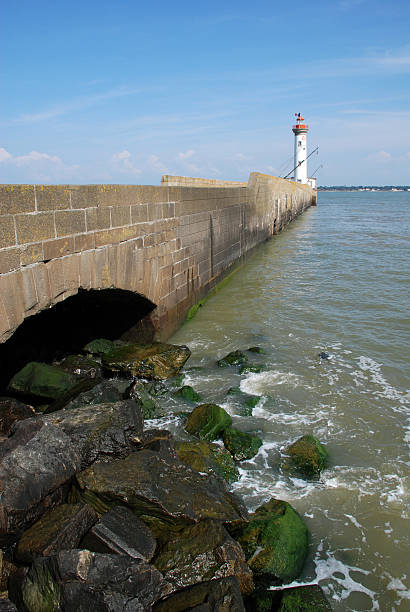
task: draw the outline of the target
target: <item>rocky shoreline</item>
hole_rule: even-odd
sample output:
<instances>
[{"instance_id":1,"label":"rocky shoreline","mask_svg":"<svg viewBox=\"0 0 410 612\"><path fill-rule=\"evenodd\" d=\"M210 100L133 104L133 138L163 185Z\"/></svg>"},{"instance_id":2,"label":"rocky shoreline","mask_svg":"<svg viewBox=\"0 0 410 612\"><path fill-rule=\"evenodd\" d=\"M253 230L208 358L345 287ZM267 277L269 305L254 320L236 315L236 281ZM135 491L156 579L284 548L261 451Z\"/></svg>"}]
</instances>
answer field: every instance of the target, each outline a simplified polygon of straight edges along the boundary
<instances>
[{"instance_id":1,"label":"rocky shoreline","mask_svg":"<svg viewBox=\"0 0 410 612\"><path fill-rule=\"evenodd\" d=\"M164 611L318 611L331 609L318 585L286 588L301 573L308 551L308 531L298 513L284 500L270 499L250 515L240 498L231 492L228 485L239 478L238 463L256 455L263 441L232 426L232 417L220 406L207 402L190 387L182 385L181 372L191 353L187 347L160 343L144 345L97 339L85 346L81 355L71 355L56 364L30 362L11 379L5 396L0 399L0 539L2 549L0 583L0 612L16 610L24 612L85 611L105 612ZM284 467L306 478L316 478L326 464L327 452L312 435L305 435L288 448ZM187 436L178 441L168 430L144 428L144 421L160 416L159 397L172 394L182 408L176 412ZM243 351L234 351L218 362L219 367L235 367L246 373L262 367L251 359L261 351L255 346ZM250 415L258 399L233 388L227 392L240 397L245 415Z\"/></svg>"}]
</instances>

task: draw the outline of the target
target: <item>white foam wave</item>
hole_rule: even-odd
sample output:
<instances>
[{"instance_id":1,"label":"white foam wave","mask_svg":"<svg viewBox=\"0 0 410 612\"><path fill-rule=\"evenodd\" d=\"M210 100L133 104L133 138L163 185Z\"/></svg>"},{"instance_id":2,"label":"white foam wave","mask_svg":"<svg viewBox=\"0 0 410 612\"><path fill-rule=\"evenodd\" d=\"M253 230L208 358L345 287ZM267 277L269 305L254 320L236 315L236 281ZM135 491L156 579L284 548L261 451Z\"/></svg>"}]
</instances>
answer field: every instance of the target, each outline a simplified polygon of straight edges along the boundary
<instances>
[{"instance_id":1,"label":"white foam wave","mask_svg":"<svg viewBox=\"0 0 410 612\"><path fill-rule=\"evenodd\" d=\"M278 370L269 370L261 373L252 373L242 380L240 384L241 390L252 395L268 395L270 392L275 391L277 386L285 385L294 388L301 385L301 377L293 372L282 372Z\"/></svg>"}]
</instances>

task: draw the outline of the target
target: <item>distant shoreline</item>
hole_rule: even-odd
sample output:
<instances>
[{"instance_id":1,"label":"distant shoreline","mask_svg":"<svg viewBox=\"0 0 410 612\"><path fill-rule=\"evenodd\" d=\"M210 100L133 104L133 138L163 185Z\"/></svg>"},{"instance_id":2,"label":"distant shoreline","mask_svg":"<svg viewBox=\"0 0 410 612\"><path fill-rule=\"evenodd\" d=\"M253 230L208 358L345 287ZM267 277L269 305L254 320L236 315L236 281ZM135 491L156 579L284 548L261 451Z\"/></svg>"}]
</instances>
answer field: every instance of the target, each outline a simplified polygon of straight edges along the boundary
<instances>
[{"instance_id":1,"label":"distant shoreline","mask_svg":"<svg viewBox=\"0 0 410 612\"><path fill-rule=\"evenodd\" d=\"M405 186L318 186L316 191L327 191L334 192L338 191L351 192L355 191L364 192L373 192L375 191L380 192L384 192L388 191L393 192L403 192L410 191L410 186Z\"/></svg>"}]
</instances>

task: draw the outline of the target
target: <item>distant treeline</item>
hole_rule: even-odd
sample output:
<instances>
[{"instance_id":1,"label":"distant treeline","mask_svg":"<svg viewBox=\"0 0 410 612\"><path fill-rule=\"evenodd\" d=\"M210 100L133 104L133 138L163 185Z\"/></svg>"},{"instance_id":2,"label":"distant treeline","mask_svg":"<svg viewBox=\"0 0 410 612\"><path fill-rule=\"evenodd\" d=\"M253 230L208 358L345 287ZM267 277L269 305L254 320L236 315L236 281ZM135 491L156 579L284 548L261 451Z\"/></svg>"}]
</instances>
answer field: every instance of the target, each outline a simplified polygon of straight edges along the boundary
<instances>
[{"instance_id":1,"label":"distant treeline","mask_svg":"<svg viewBox=\"0 0 410 612\"><path fill-rule=\"evenodd\" d=\"M371 190L376 191L410 191L410 185L402 185L372 186L361 186L363 185L355 186L345 186L318 186L317 189L319 191L362 191L366 190L367 191Z\"/></svg>"}]
</instances>

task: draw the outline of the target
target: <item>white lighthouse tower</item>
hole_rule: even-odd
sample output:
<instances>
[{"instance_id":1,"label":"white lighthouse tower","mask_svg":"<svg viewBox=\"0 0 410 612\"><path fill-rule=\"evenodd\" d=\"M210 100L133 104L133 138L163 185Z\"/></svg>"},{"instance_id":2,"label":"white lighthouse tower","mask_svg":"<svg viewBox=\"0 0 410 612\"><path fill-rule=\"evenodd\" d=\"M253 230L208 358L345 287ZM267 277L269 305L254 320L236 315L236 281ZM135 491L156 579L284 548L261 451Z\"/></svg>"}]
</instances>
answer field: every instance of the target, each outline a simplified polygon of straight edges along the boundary
<instances>
[{"instance_id":1,"label":"white lighthouse tower","mask_svg":"<svg viewBox=\"0 0 410 612\"><path fill-rule=\"evenodd\" d=\"M309 127L308 125L304 123L304 119L300 113L296 114L296 124L291 127L295 135L294 156L294 180L299 183L306 184L308 183L307 161L307 135Z\"/></svg>"}]
</instances>

